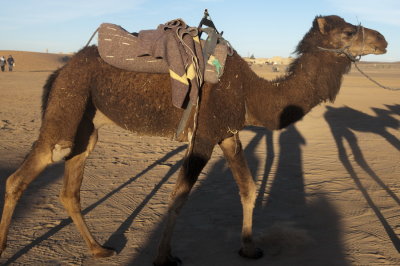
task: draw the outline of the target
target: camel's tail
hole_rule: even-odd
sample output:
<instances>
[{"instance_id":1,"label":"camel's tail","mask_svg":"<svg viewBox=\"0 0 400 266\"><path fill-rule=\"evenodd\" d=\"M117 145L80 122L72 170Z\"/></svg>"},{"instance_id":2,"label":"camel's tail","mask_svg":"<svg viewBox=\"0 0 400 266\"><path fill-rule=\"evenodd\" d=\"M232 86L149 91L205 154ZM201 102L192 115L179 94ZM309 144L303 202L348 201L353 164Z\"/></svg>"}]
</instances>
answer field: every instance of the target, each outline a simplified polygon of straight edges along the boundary
<instances>
[{"instance_id":1,"label":"camel's tail","mask_svg":"<svg viewBox=\"0 0 400 266\"><path fill-rule=\"evenodd\" d=\"M58 76L62 68L59 68L50 75L47 80L43 88L42 99L42 116L43 116L48 104L49 95L54 82Z\"/></svg>"}]
</instances>

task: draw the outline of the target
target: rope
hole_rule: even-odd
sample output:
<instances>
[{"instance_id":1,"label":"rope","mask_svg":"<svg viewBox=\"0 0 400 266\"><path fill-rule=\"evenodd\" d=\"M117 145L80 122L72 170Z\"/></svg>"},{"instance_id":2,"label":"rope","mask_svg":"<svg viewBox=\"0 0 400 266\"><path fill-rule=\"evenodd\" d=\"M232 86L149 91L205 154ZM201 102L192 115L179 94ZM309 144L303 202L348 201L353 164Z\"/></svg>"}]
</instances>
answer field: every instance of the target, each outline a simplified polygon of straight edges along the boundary
<instances>
[{"instance_id":1,"label":"rope","mask_svg":"<svg viewBox=\"0 0 400 266\"><path fill-rule=\"evenodd\" d=\"M368 75L361 70L357 64L355 60L354 63L353 61L354 65L359 72L372 82L376 84L378 86L384 89L395 91L396 91L400 90L400 88L393 88L386 86L385 86L373 79Z\"/></svg>"},{"instance_id":2,"label":"rope","mask_svg":"<svg viewBox=\"0 0 400 266\"><path fill-rule=\"evenodd\" d=\"M196 104L195 109L196 107L193 120L193 130L192 134L189 139L188 155L191 155L193 151L194 145L194 141L196 136L198 124L199 108L199 103L200 99L199 95L196 100ZM189 108L188 106L187 108Z\"/></svg>"},{"instance_id":3,"label":"rope","mask_svg":"<svg viewBox=\"0 0 400 266\"><path fill-rule=\"evenodd\" d=\"M85 48L88 47L88 46L94 37L97 32L98 32L99 28L97 28L91 36L89 40L85 46L84 45Z\"/></svg>"}]
</instances>

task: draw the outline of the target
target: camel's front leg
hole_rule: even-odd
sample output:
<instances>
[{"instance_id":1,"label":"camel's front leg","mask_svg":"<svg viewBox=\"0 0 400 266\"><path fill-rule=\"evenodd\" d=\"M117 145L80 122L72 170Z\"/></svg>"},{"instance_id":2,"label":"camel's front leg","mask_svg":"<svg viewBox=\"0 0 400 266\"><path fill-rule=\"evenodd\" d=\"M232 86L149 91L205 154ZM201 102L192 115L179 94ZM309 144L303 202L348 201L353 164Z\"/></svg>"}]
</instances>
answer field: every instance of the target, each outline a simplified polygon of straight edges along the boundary
<instances>
[{"instance_id":1,"label":"camel's front leg","mask_svg":"<svg viewBox=\"0 0 400 266\"><path fill-rule=\"evenodd\" d=\"M181 209L188 198L189 194L199 175L211 156L213 145L204 142L200 146L201 141L198 140L194 143L193 152L186 155L177 180L169 205L165 227L159 246L158 255L154 262L154 265L159 266L171 266L180 264L180 260L178 258L171 256L171 245L170 245L173 232L176 221Z\"/></svg>"},{"instance_id":2,"label":"camel's front leg","mask_svg":"<svg viewBox=\"0 0 400 266\"><path fill-rule=\"evenodd\" d=\"M263 251L255 247L252 237L252 221L254 205L256 197L256 187L250 171L247 164L238 134L237 134L224 140L219 144L228 162L236 182L237 182L239 188L243 212L242 239L242 246L239 252L240 255L244 257L257 259L263 256Z\"/></svg>"}]
</instances>

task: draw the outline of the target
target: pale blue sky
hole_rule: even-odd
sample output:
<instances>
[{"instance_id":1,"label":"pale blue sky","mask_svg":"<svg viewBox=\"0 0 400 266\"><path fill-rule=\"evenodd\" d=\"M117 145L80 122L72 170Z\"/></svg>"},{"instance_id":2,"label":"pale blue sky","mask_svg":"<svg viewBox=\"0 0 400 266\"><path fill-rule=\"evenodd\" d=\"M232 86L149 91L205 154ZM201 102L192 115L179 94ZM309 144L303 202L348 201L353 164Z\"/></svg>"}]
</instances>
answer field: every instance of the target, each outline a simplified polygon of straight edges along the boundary
<instances>
[{"instance_id":1,"label":"pale blue sky","mask_svg":"<svg viewBox=\"0 0 400 266\"><path fill-rule=\"evenodd\" d=\"M366 27L378 30L385 36L389 44L388 53L384 55L364 57L363 60L376 61L400 61L400 0L297 0L293 1L281 0L130 0L0 0L1 5L0 26L0 50L18 50L44 52L63 53L75 52L84 46L94 31L101 23L106 22L120 25L129 31L136 31L155 28L160 24L176 18L183 18L190 26L197 26L203 15L203 11L207 7L217 28L224 31L224 36L243 57L253 54L257 57L290 56L299 41L311 26L312 21L316 15L339 15L351 23L356 24L361 23ZM98 42L96 38L92 43Z\"/></svg>"}]
</instances>

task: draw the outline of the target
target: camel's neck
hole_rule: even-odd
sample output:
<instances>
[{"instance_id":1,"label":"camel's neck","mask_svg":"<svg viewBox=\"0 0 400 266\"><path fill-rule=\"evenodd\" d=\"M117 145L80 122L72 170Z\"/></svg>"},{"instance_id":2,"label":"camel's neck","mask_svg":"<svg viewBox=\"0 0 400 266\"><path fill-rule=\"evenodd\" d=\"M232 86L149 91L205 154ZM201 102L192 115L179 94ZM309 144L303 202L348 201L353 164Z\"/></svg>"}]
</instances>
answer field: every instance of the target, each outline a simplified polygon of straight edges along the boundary
<instances>
[{"instance_id":1,"label":"camel's neck","mask_svg":"<svg viewBox=\"0 0 400 266\"><path fill-rule=\"evenodd\" d=\"M288 73L284 76L272 81L266 80L257 76L248 66L243 66L248 71L243 71L246 77L244 79L244 87L246 91L246 121L247 125L264 126L270 130L283 128L300 119L314 107L322 102L329 100L333 101L340 88L343 74L348 72L350 65L349 60L343 57L339 57L333 54L321 53L303 55L296 59L290 67Z\"/></svg>"}]
</instances>

